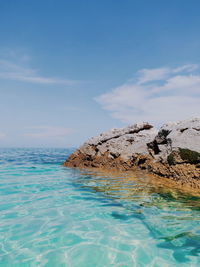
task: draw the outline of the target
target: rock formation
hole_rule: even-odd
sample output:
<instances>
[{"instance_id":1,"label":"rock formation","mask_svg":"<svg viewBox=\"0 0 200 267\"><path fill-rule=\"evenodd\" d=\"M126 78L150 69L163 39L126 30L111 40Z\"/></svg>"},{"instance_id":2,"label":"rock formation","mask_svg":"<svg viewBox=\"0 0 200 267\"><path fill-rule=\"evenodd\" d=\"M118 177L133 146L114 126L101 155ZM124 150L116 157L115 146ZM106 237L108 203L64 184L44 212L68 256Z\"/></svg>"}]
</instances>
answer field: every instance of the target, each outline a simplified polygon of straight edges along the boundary
<instances>
[{"instance_id":1,"label":"rock formation","mask_svg":"<svg viewBox=\"0 0 200 267\"><path fill-rule=\"evenodd\" d=\"M135 168L139 168L163 177L170 178L177 181L182 184L188 184L196 188L200 188L200 118L173 123L168 123L162 126L159 131L148 123L137 124L120 129L114 129L107 132L103 133L96 137L91 138L72 154L63 165L70 167L88 168L92 167L108 169L123 170L134 170Z\"/></svg>"}]
</instances>

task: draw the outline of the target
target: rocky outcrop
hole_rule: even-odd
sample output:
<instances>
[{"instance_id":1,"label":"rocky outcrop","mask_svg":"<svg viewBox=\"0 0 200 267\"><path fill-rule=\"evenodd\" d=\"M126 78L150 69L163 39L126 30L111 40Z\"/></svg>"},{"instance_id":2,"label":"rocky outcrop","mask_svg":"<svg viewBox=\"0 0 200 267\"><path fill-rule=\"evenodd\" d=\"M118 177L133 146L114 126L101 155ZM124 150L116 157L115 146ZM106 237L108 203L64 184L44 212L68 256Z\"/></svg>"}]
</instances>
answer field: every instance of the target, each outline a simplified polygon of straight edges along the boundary
<instances>
[{"instance_id":1,"label":"rocky outcrop","mask_svg":"<svg viewBox=\"0 0 200 267\"><path fill-rule=\"evenodd\" d=\"M135 168L139 168L163 177L170 178L184 184L189 184L193 187L200 188L200 119L193 119L174 123L168 123L162 126L159 131L148 123L137 124L120 129L114 129L92 138L85 143L68 158L64 164L65 166L72 167L93 167L120 170L134 170Z\"/></svg>"},{"instance_id":2,"label":"rocky outcrop","mask_svg":"<svg viewBox=\"0 0 200 267\"><path fill-rule=\"evenodd\" d=\"M141 124L137 124L120 129L113 129L107 132L103 133L96 137L91 138L85 143L76 151L69 158L65 163L66 166L79 167L114 167L118 169L123 169L126 165L130 167L133 166L135 160L137 160L139 155L148 155L149 153L147 144L153 141L157 134L157 130L151 125L147 123L143 123Z\"/></svg>"},{"instance_id":3,"label":"rocky outcrop","mask_svg":"<svg viewBox=\"0 0 200 267\"><path fill-rule=\"evenodd\" d=\"M192 119L190 120L182 121L175 123L168 123L162 126L153 142L148 146L153 148L154 156L158 161L166 162L168 157L172 151L178 151L184 149L188 149L200 153L200 119Z\"/></svg>"}]
</instances>

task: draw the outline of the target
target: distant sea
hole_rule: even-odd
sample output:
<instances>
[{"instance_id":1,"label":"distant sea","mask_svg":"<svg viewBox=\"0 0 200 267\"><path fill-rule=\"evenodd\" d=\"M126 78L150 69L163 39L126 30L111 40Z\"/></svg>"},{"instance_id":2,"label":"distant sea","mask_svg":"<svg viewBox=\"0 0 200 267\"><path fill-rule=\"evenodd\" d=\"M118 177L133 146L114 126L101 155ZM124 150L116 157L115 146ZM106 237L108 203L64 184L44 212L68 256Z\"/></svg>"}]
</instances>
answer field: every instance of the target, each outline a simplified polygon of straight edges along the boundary
<instances>
[{"instance_id":1,"label":"distant sea","mask_svg":"<svg viewBox=\"0 0 200 267\"><path fill-rule=\"evenodd\" d=\"M130 180L122 176L108 176L89 171L82 171L63 167L62 163L73 150L67 149L18 149L0 149L0 267L30 267L34 266L57 267L135 267L151 267L200 266L200 199L180 192L148 185L143 182L143 178Z\"/></svg>"}]
</instances>

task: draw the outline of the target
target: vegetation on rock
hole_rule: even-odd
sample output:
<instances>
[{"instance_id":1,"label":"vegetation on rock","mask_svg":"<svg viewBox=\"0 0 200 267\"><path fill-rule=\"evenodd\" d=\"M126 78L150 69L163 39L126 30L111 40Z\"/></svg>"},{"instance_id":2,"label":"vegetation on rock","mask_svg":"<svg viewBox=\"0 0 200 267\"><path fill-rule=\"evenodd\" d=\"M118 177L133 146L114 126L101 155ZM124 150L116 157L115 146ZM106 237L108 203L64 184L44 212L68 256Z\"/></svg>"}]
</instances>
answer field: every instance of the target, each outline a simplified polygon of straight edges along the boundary
<instances>
[{"instance_id":1,"label":"vegetation on rock","mask_svg":"<svg viewBox=\"0 0 200 267\"><path fill-rule=\"evenodd\" d=\"M175 165L176 163L175 157L174 157L173 153L170 153L167 158L167 161L169 165Z\"/></svg>"},{"instance_id":2,"label":"vegetation on rock","mask_svg":"<svg viewBox=\"0 0 200 267\"><path fill-rule=\"evenodd\" d=\"M192 150L187 149L179 148L179 151L181 159L184 160L188 161L190 163L196 163L200 162L200 153L197 152Z\"/></svg>"}]
</instances>

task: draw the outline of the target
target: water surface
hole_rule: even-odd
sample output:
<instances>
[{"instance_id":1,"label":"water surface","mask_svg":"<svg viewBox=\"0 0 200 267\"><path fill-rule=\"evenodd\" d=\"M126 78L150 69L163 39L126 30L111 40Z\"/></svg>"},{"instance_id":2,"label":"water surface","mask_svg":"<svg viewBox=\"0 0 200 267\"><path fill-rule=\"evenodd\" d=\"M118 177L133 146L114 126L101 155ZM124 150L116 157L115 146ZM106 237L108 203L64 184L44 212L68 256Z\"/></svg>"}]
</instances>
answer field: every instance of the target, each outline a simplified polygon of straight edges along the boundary
<instances>
[{"instance_id":1,"label":"water surface","mask_svg":"<svg viewBox=\"0 0 200 267\"><path fill-rule=\"evenodd\" d=\"M141 176L136 179L128 179L122 176L114 176L65 168L61 164L72 151L67 149L0 149L0 266L12 267L39 266L54 267L58 266L79 267L117 267L150 266L154 267L179 266L200 266L200 199L183 193L145 184L145 178Z\"/></svg>"}]
</instances>

